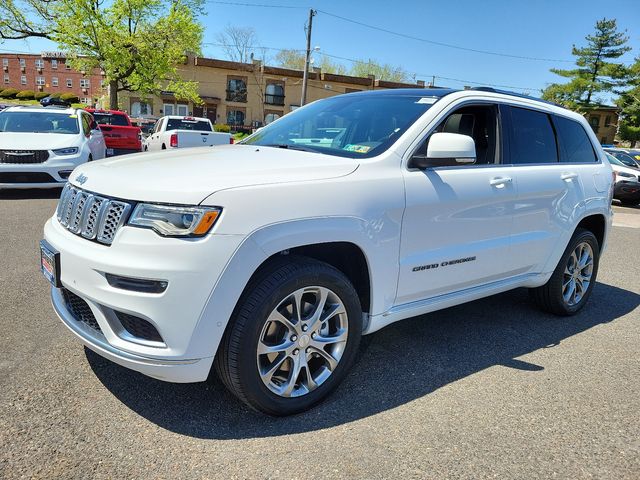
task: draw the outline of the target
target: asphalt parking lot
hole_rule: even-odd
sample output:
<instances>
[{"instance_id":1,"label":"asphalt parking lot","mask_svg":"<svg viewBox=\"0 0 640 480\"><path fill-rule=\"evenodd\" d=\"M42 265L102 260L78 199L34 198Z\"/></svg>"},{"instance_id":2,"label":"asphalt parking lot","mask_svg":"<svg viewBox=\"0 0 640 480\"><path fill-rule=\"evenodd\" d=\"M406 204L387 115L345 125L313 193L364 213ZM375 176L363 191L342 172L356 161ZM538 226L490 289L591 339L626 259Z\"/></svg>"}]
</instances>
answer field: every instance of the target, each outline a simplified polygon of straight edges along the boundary
<instances>
[{"instance_id":1,"label":"asphalt parking lot","mask_svg":"<svg viewBox=\"0 0 640 480\"><path fill-rule=\"evenodd\" d=\"M84 350L55 316L50 305L47 283L39 274L37 246L45 220L53 213L59 192L0 192L0 478L181 478L509 478L640 478L640 208L616 207L615 225L590 303L577 317L563 319L540 313L529 301L526 290L513 291L393 325L369 337L352 374L329 400L312 411L294 417L275 419L248 411L215 380L206 384L180 385L162 383L127 370Z\"/></svg>"}]
</instances>

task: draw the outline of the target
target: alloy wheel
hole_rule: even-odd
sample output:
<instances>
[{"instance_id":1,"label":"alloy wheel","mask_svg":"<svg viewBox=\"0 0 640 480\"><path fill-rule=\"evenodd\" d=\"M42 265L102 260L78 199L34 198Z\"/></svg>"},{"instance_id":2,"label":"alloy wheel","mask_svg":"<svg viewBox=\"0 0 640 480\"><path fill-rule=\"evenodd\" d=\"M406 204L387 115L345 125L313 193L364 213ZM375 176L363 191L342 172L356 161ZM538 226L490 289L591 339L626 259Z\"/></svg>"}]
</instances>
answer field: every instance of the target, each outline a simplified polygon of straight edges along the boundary
<instances>
[{"instance_id":1,"label":"alloy wheel","mask_svg":"<svg viewBox=\"0 0 640 480\"><path fill-rule=\"evenodd\" d=\"M569 306L575 306L581 301L588 289L593 275L594 260L593 249L587 242L580 242L568 258L563 277L562 292L564 302Z\"/></svg>"}]
</instances>

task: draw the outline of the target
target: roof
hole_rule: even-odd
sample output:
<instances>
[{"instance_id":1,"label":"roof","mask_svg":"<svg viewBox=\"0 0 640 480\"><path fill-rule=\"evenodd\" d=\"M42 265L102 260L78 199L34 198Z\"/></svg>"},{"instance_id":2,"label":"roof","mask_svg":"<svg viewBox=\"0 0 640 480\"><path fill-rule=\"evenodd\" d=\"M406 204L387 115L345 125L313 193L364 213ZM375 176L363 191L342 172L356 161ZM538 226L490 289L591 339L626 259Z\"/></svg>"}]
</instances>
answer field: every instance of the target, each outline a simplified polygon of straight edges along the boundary
<instances>
[{"instance_id":1,"label":"roof","mask_svg":"<svg viewBox=\"0 0 640 480\"><path fill-rule=\"evenodd\" d=\"M348 95L353 95L364 96L368 95L383 96L411 96L434 97L440 98L452 93L460 91L455 89L435 88L402 88L398 89L372 90L366 90L345 94Z\"/></svg>"}]
</instances>

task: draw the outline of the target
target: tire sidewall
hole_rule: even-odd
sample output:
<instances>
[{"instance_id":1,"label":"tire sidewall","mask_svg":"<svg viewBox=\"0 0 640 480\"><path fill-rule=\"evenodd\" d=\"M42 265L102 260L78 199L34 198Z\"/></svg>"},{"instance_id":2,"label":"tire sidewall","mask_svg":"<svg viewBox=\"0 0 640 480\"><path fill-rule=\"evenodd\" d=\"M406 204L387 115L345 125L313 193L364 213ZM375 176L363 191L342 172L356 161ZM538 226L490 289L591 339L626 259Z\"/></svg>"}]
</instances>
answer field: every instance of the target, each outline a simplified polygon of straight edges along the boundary
<instances>
[{"instance_id":1,"label":"tire sidewall","mask_svg":"<svg viewBox=\"0 0 640 480\"><path fill-rule=\"evenodd\" d=\"M255 295L249 294L237 315L246 317L245 331L240 341L240 353L237 365L239 377L243 380L243 385L246 395L260 404L260 409L275 414L285 415L306 410L320 401L334 389L345 376L357 353L362 329L362 312L358 297L353 287L341 273L328 265L319 263L310 268L297 272L269 292L265 300L255 304ZM272 392L263 382L259 374L256 355L259 338L267 318L281 301L296 290L309 286L321 286L329 289L335 293L343 303L347 313L349 330L345 350L335 370L324 383L311 392L300 397L284 398ZM254 287L258 290L262 287L259 284Z\"/></svg>"}]
</instances>

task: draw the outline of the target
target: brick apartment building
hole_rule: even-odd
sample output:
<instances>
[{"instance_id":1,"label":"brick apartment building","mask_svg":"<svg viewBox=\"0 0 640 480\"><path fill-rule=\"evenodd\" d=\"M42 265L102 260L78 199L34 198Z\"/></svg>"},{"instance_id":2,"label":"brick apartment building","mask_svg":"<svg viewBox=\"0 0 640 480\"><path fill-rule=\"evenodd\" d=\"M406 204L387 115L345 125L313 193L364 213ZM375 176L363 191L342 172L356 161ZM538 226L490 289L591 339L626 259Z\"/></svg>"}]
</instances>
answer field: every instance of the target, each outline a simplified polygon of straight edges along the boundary
<instances>
[{"instance_id":1,"label":"brick apartment building","mask_svg":"<svg viewBox=\"0 0 640 480\"><path fill-rule=\"evenodd\" d=\"M0 89L14 88L18 90L32 90L36 92L61 93L74 93L83 104L94 105L103 94L102 82L103 78L98 70L83 73L73 69L67 64L65 54L61 52L43 52L39 54L26 54L4 53L0 52L0 62L2 78L0 85Z\"/></svg>"}]
</instances>

